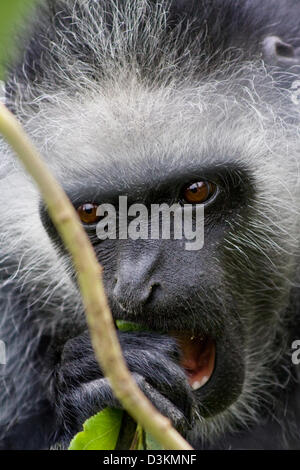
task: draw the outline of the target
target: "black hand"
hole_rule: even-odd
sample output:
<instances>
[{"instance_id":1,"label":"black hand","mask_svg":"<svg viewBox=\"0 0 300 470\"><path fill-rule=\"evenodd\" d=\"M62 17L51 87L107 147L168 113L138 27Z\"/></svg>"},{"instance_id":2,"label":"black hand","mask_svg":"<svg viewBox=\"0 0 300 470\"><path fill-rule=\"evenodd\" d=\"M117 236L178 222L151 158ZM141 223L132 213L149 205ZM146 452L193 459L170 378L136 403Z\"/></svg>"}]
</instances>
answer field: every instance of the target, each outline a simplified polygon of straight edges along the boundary
<instances>
[{"instance_id":1,"label":"black hand","mask_svg":"<svg viewBox=\"0 0 300 470\"><path fill-rule=\"evenodd\" d=\"M178 364L179 357L175 341L170 337L141 332L119 332L119 338L127 364L139 386L159 410L170 418L178 429L182 431L190 423L194 404L193 395L183 371ZM95 359L88 334L87 333L70 340L66 343L63 350L60 363L56 367L53 390L57 407L57 412L62 426L63 432L67 439L79 430L86 419L107 406L114 407L120 407L119 403L114 397L108 382L104 377Z\"/></svg>"}]
</instances>

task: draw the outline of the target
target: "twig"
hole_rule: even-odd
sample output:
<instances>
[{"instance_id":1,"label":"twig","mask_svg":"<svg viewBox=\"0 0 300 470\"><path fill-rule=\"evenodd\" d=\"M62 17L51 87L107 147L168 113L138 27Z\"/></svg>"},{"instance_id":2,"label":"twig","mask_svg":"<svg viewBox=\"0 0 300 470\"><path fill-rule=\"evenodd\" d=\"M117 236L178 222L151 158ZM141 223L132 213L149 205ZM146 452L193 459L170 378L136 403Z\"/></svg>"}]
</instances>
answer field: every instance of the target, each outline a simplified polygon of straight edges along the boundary
<instances>
[{"instance_id":1,"label":"twig","mask_svg":"<svg viewBox=\"0 0 300 470\"><path fill-rule=\"evenodd\" d=\"M159 413L152 404L144 395L133 379L124 360L102 283L102 271L89 240L80 223L76 212L63 190L47 167L33 144L19 123L13 115L4 105L0 103L0 132L16 153L28 172L32 176L38 187L46 204L51 217L72 258L84 304L92 341L96 356L118 399L130 415L166 449L171 450L188 450L193 449L172 426L170 420Z\"/></svg>"}]
</instances>

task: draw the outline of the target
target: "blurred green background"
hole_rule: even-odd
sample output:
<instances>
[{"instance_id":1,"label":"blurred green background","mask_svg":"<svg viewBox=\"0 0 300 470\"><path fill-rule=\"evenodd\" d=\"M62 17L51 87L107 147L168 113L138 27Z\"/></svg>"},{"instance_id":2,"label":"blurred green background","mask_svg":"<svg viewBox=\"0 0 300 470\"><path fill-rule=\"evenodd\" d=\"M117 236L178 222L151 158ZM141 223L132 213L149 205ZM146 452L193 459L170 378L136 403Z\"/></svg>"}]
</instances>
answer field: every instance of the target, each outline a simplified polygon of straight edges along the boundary
<instances>
[{"instance_id":1,"label":"blurred green background","mask_svg":"<svg viewBox=\"0 0 300 470\"><path fill-rule=\"evenodd\" d=\"M0 80L5 79L5 70L8 64L14 57L18 49L18 33L25 22L29 20L32 13L32 8L40 0L0 0Z\"/></svg>"}]
</instances>

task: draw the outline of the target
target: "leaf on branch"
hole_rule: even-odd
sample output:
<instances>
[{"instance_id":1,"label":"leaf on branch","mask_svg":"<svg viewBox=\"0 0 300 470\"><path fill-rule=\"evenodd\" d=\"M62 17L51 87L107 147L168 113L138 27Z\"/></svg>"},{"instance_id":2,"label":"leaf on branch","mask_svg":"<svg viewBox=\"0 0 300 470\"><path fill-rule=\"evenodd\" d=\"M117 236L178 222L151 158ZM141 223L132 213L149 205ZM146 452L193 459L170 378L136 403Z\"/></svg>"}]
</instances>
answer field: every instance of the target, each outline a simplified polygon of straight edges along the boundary
<instances>
[{"instance_id":1,"label":"leaf on branch","mask_svg":"<svg viewBox=\"0 0 300 470\"><path fill-rule=\"evenodd\" d=\"M123 414L123 410L111 408L105 408L105 409L87 420L83 425L83 431L78 433L72 440L69 447L69 450L114 450L119 436Z\"/></svg>"}]
</instances>

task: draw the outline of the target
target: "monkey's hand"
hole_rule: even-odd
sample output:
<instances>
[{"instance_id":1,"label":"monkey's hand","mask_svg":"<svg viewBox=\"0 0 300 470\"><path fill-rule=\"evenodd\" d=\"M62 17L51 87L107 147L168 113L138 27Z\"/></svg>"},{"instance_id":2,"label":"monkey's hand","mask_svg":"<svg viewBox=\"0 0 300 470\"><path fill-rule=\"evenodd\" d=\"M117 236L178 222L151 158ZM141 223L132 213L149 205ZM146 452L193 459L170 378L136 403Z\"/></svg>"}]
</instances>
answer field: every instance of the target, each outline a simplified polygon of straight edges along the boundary
<instances>
[{"instance_id":1,"label":"monkey's hand","mask_svg":"<svg viewBox=\"0 0 300 470\"><path fill-rule=\"evenodd\" d=\"M188 383L184 372L179 365L179 353L174 339L156 334L141 332L118 332L119 338L125 359L136 381L144 393L163 414L171 419L175 427L182 433L190 427L193 413L194 403L192 391ZM103 375L95 358L88 334L86 333L66 342L63 349L60 362L57 366L54 374L52 391L62 431L61 441L67 442L73 435L82 429L82 425L85 420L106 407L121 407L113 394L107 379Z\"/></svg>"}]
</instances>

